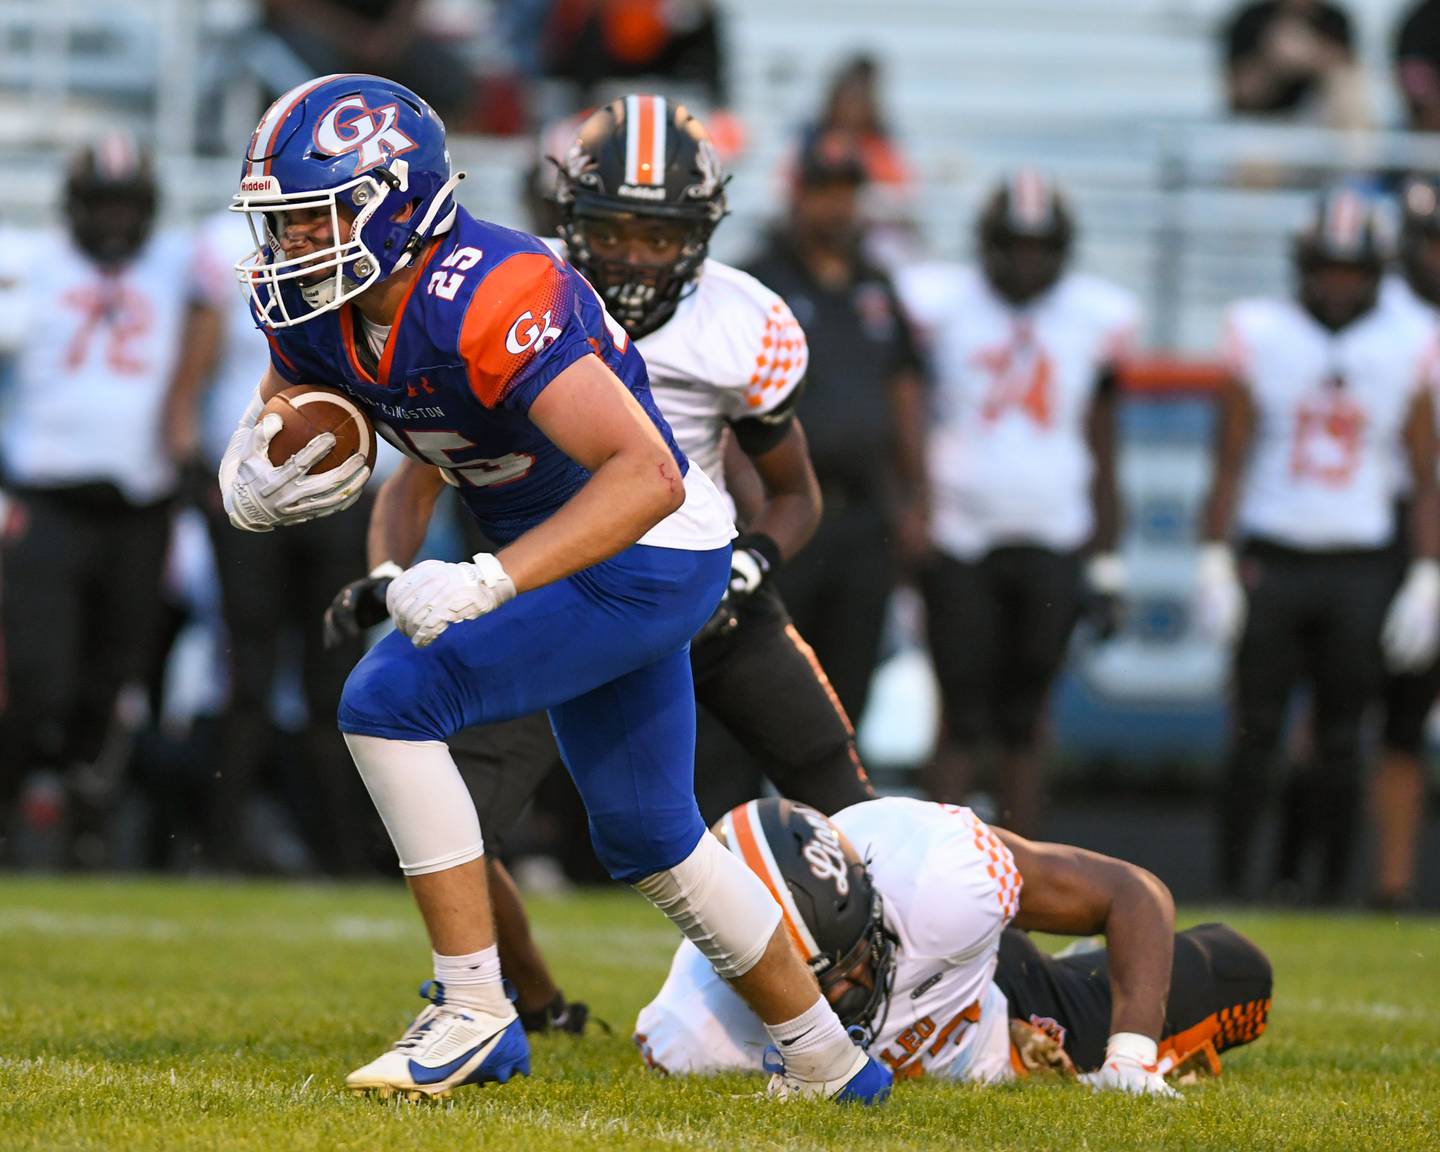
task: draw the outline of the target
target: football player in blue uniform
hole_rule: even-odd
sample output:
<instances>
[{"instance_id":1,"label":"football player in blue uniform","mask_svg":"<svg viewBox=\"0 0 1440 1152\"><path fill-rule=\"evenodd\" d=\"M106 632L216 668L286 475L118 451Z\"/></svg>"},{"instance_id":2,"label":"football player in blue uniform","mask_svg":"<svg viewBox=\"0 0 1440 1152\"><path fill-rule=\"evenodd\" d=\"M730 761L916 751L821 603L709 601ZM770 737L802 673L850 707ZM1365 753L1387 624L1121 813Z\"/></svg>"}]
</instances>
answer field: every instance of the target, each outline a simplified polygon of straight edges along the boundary
<instances>
[{"instance_id":1,"label":"football player in blue uniform","mask_svg":"<svg viewBox=\"0 0 1440 1152\"><path fill-rule=\"evenodd\" d=\"M673 920L768 1024L784 1065L775 1092L875 1102L889 1094L890 1072L856 1048L780 928L779 908L763 884L707 832L693 798L694 702L687 647L728 584L731 525L721 498L699 468L690 468L650 397L643 361L587 283L535 238L474 219L456 204L443 124L409 89L377 77L338 74L300 85L271 105L251 138L234 207L252 220L258 250L237 269L272 349L272 364L234 435L219 476L227 509L237 528L262 531L347 508L369 476L360 456L316 475L306 471L334 447L327 432L278 466L267 455L281 422L262 408L268 397L296 382L339 387L365 407L381 433L408 455L442 468L497 551L460 564L424 561L393 580L386 602L398 629L361 659L344 689L338 723L393 842L433 944L435 980L423 990L431 1002L393 1047L346 1078L352 1088L421 1097L529 1072L529 1046L502 988L477 815L444 740L462 728L547 709L564 759L586 804L596 852L615 878L631 883Z\"/></svg>"}]
</instances>

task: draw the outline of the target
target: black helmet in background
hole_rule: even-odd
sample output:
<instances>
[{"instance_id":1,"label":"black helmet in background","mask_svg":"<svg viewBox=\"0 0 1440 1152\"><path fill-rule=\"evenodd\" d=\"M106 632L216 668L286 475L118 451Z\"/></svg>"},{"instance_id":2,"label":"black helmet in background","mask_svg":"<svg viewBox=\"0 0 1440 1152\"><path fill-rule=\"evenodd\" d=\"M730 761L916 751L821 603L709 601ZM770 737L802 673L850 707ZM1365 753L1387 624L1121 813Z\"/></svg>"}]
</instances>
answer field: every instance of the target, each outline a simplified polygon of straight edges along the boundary
<instances>
[{"instance_id":1,"label":"black helmet in background","mask_svg":"<svg viewBox=\"0 0 1440 1152\"><path fill-rule=\"evenodd\" d=\"M158 205L158 191L149 155L127 134L115 131L83 147L68 163L63 192L63 210L69 231L77 246L98 264L111 268L132 260L144 244L152 229Z\"/></svg>"},{"instance_id":2,"label":"black helmet in background","mask_svg":"<svg viewBox=\"0 0 1440 1152\"><path fill-rule=\"evenodd\" d=\"M1345 327L1372 310L1378 302L1381 281L1390 252L1389 238L1377 207L1352 188L1339 188L1326 191L1318 200L1309 222L1294 238L1294 258L1300 303L1321 325L1335 332Z\"/></svg>"},{"instance_id":3,"label":"black helmet in background","mask_svg":"<svg viewBox=\"0 0 1440 1152\"><path fill-rule=\"evenodd\" d=\"M1399 247L1400 264L1404 277L1416 294L1434 306L1440 307L1440 180L1416 177L1408 181L1403 190L1401 199L1402 217Z\"/></svg>"},{"instance_id":4,"label":"black helmet in background","mask_svg":"<svg viewBox=\"0 0 1440 1152\"><path fill-rule=\"evenodd\" d=\"M1075 229L1072 214L1062 193L1054 182L1036 170L1026 168L1009 177L990 194L977 222L977 244L985 277L996 292L1014 306L1024 306L1042 295L1056 284L1063 273L1073 245Z\"/></svg>"}]
</instances>

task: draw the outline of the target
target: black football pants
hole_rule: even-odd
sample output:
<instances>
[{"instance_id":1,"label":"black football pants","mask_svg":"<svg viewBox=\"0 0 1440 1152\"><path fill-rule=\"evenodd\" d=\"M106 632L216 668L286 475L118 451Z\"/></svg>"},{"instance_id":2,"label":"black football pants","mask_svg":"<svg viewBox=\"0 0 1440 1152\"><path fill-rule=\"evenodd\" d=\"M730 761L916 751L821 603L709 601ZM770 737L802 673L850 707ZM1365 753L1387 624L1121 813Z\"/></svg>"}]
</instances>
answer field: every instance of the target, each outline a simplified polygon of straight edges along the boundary
<instances>
[{"instance_id":1,"label":"black football pants","mask_svg":"<svg viewBox=\"0 0 1440 1152\"><path fill-rule=\"evenodd\" d=\"M1160 1045L1161 1056L1173 1051L1182 1057L1208 1040L1218 1052L1255 1040L1265 1028L1272 995L1272 970L1266 955L1243 935L1218 922L1190 928L1175 935L1172 975ZM1002 936L995 982L1008 999L1010 1016L1037 1025L1057 1036L1079 1072L1092 1071L1102 1064L1110 1030L1112 1001L1108 951L1103 949L1057 959L1041 952L1024 931L1007 927Z\"/></svg>"},{"instance_id":2,"label":"black football pants","mask_svg":"<svg viewBox=\"0 0 1440 1152\"><path fill-rule=\"evenodd\" d=\"M1219 799L1217 851L1222 888L1227 896L1240 896L1247 876L1255 831L1267 808L1274 765L1280 754L1292 692L1302 681L1310 686L1314 761L1305 801L1324 846L1323 882L1326 895L1337 896L1349 871L1361 799L1363 722L1380 691L1383 670L1379 642L1380 628L1394 584L1392 559L1386 551L1302 552L1265 542L1252 542L1241 551L1240 568L1248 598L1247 625L1236 653L1232 683L1234 732Z\"/></svg>"},{"instance_id":3,"label":"black football pants","mask_svg":"<svg viewBox=\"0 0 1440 1152\"><path fill-rule=\"evenodd\" d=\"M28 771L40 768L58 770L95 761L111 731L116 697L123 684L146 682L162 629L161 580L169 537L169 502L136 507L107 484L71 488L12 490L16 503L0 548L0 622L4 622L0 652L0 800L11 794Z\"/></svg>"}]
</instances>

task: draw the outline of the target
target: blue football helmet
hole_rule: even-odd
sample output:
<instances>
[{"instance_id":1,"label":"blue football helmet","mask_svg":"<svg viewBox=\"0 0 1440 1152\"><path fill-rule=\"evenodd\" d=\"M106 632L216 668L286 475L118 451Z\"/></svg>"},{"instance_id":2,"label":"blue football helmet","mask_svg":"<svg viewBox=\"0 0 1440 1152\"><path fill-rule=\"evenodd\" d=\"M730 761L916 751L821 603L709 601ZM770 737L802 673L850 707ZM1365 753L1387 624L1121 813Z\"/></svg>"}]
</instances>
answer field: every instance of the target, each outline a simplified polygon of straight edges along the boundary
<instances>
[{"instance_id":1,"label":"blue football helmet","mask_svg":"<svg viewBox=\"0 0 1440 1152\"><path fill-rule=\"evenodd\" d=\"M294 325L336 308L413 261L430 238L449 230L455 219L454 189L465 174L452 175L443 122L418 95L398 83L371 75L338 73L312 80L287 92L269 107L250 140L232 210L247 213L256 248L235 270L262 323L274 329ZM330 212L331 246L286 260L280 243L288 212L316 209Z\"/></svg>"}]
</instances>

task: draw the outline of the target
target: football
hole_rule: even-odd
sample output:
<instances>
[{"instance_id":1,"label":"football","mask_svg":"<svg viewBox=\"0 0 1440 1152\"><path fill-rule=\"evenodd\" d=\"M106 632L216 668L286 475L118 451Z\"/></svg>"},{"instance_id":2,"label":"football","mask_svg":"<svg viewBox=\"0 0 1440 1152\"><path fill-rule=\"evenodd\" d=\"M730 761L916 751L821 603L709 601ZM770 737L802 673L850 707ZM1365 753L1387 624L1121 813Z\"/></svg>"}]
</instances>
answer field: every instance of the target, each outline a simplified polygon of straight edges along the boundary
<instances>
[{"instance_id":1,"label":"football","mask_svg":"<svg viewBox=\"0 0 1440 1152\"><path fill-rule=\"evenodd\" d=\"M373 426L366 414L352 399L339 390L313 385L301 384L284 389L269 400L264 409L265 414L275 413L281 417L283 427L270 441L268 455L272 464L278 465L303 448L317 435L329 431L337 438L333 449L309 468L310 473L324 472L341 464L353 454L360 453L373 468L378 442Z\"/></svg>"}]
</instances>

